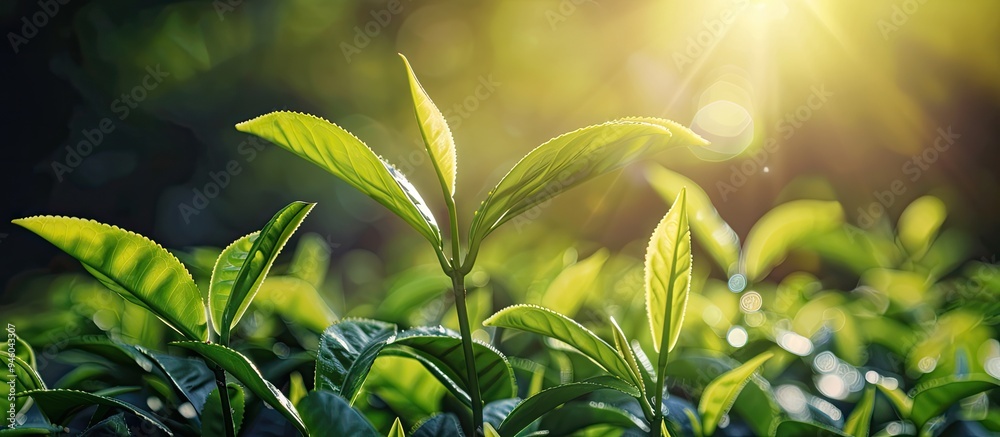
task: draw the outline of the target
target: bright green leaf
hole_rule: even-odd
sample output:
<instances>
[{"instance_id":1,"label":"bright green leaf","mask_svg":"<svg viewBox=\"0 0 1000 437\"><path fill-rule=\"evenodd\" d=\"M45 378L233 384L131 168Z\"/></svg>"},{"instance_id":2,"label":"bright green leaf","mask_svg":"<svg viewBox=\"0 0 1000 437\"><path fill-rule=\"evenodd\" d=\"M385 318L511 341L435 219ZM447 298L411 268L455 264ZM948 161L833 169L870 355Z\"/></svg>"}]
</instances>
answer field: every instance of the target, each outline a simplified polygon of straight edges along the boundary
<instances>
[{"instance_id":1,"label":"bright green leaf","mask_svg":"<svg viewBox=\"0 0 1000 437\"><path fill-rule=\"evenodd\" d=\"M310 431L307 435L322 436L340 436L375 437L380 435L363 415L351 407L349 403L338 395L328 391L313 391L300 402L299 406L303 420Z\"/></svg>"},{"instance_id":2,"label":"bright green leaf","mask_svg":"<svg viewBox=\"0 0 1000 437\"><path fill-rule=\"evenodd\" d=\"M51 216L38 216L14 220L13 222L39 235L80 261L87 270L106 286L128 300L149 310L173 329L192 340L206 340L208 333L204 302L200 291L189 273L174 256L154 242L140 235L112 226L85 219Z\"/></svg>"},{"instance_id":3,"label":"bright green leaf","mask_svg":"<svg viewBox=\"0 0 1000 437\"><path fill-rule=\"evenodd\" d=\"M222 414L230 414L229 412L223 412L222 407L222 400L218 387L207 396L204 407L201 411L201 436L222 436L226 435L225 428L225 420ZM232 411L231 415L235 428L235 432L238 434L244 420L245 406L245 396L241 387L234 383L228 383L227 388L230 404Z\"/></svg>"},{"instance_id":4,"label":"bright green leaf","mask_svg":"<svg viewBox=\"0 0 1000 437\"><path fill-rule=\"evenodd\" d=\"M639 364L626 336L615 319L611 316L610 320L614 337L614 345L620 356L622 356L629 367L631 376L631 380L636 387L645 395L646 391L645 382L640 369Z\"/></svg>"},{"instance_id":5,"label":"bright green leaf","mask_svg":"<svg viewBox=\"0 0 1000 437\"><path fill-rule=\"evenodd\" d=\"M686 190L681 189L672 207L657 226L648 244L645 261L645 282L647 315L649 319L654 349L661 353L660 365L665 364L662 357L674 348L680 335L690 290L692 261L690 234L687 211Z\"/></svg>"},{"instance_id":6,"label":"bright green leaf","mask_svg":"<svg viewBox=\"0 0 1000 437\"><path fill-rule=\"evenodd\" d=\"M769 359L774 356L773 352L765 352L749 360L745 363L715 378L703 391L698 408L698 412L702 417L704 433L710 435L714 433L720 419L730 410L743 387L751 380L751 376Z\"/></svg>"},{"instance_id":7,"label":"bright green leaf","mask_svg":"<svg viewBox=\"0 0 1000 437\"><path fill-rule=\"evenodd\" d=\"M868 437L870 429L872 415L874 410L875 400L875 392L876 390L874 386L867 386L862 398L856 405L845 423L844 432L855 437Z\"/></svg>"},{"instance_id":8,"label":"bright green leaf","mask_svg":"<svg viewBox=\"0 0 1000 437\"><path fill-rule=\"evenodd\" d=\"M168 435L173 435L172 431L157 419L145 411L125 402L109 397L80 391L55 389L53 390L35 390L22 393L21 396L31 396L37 403L43 414L51 421L56 424L66 424L79 412L84 409L95 405L125 410L134 414L158 428Z\"/></svg>"},{"instance_id":9,"label":"bright green leaf","mask_svg":"<svg viewBox=\"0 0 1000 437\"><path fill-rule=\"evenodd\" d=\"M876 386L891 402L899 414L903 417L910 417L913 406L913 400L908 395L898 388L889 388L882 384L876 384Z\"/></svg>"},{"instance_id":10,"label":"bright green leaf","mask_svg":"<svg viewBox=\"0 0 1000 437\"><path fill-rule=\"evenodd\" d=\"M242 238L222 252L213 272L209 295L209 300L213 323L220 333L227 334L229 330L236 325L252 301L282 248L314 206L315 203L293 202L274 215L256 236L252 234ZM233 276L233 267L240 262L240 269ZM246 245L253 242L247 251Z\"/></svg>"},{"instance_id":11,"label":"bright green leaf","mask_svg":"<svg viewBox=\"0 0 1000 437\"><path fill-rule=\"evenodd\" d=\"M268 305L284 319L288 321L299 325L314 332L320 333L337 320L337 316L315 288L308 282L293 276L269 276L262 284L255 300L258 305Z\"/></svg>"},{"instance_id":12,"label":"bright green leaf","mask_svg":"<svg viewBox=\"0 0 1000 437\"><path fill-rule=\"evenodd\" d=\"M297 405L301 399L303 399L308 393L308 389L306 389L302 376L298 371L293 371L289 376L289 399L293 405Z\"/></svg>"},{"instance_id":13,"label":"bright green leaf","mask_svg":"<svg viewBox=\"0 0 1000 437\"><path fill-rule=\"evenodd\" d=\"M219 366L235 377L260 399L275 409L284 416L304 435L308 435L304 424L295 408L287 398L272 384L264 379L256 367L247 357L232 349L216 344L197 342L172 342L173 345L191 350Z\"/></svg>"},{"instance_id":14,"label":"bright green leaf","mask_svg":"<svg viewBox=\"0 0 1000 437\"><path fill-rule=\"evenodd\" d=\"M401 423L399 418L397 417L394 422L387 437L406 437L405 429Z\"/></svg>"},{"instance_id":15,"label":"bright green leaf","mask_svg":"<svg viewBox=\"0 0 1000 437\"><path fill-rule=\"evenodd\" d=\"M726 221L722 219L707 193L693 181L682 175L657 165L652 165L647 168L646 176L653 188L668 202L676 198L685 187L687 191L687 202L691 229L696 239L715 260L725 273L734 273L739 259L740 245L739 237Z\"/></svg>"},{"instance_id":16,"label":"bright green leaf","mask_svg":"<svg viewBox=\"0 0 1000 437\"><path fill-rule=\"evenodd\" d=\"M666 120L651 118L626 118L578 129L545 142L521 159L488 195L477 211L470 230L470 243L476 245L491 232L505 222L576 185L667 149L679 146L694 145L703 146L709 144L690 130L676 123Z\"/></svg>"},{"instance_id":17,"label":"bright green leaf","mask_svg":"<svg viewBox=\"0 0 1000 437\"><path fill-rule=\"evenodd\" d=\"M416 190L403 174L379 157L360 140L342 128L319 117L294 112L280 111L264 115L237 125L238 130L259 136L280 146L321 167L386 207L412 226L437 248L441 245L441 234L433 216Z\"/></svg>"},{"instance_id":18,"label":"bright green leaf","mask_svg":"<svg viewBox=\"0 0 1000 437\"><path fill-rule=\"evenodd\" d=\"M301 236L296 247L288 274L305 281L316 288L320 288L324 283L329 267L332 248L328 242L320 235L313 233L308 233Z\"/></svg>"},{"instance_id":19,"label":"bright green leaf","mask_svg":"<svg viewBox=\"0 0 1000 437\"><path fill-rule=\"evenodd\" d=\"M484 431L485 437L500 437L500 436L496 429L489 423L484 423Z\"/></svg>"},{"instance_id":20,"label":"bright green leaf","mask_svg":"<svg viewBox=\"0 0 1000 437\"><path fill-rule=\"evenodd\" d=\"M444 116L430 98L417 79L406 57L400 54L406 69L416 117L423 140L446 196L454 197L457 171L456 147L450 129Z\"/></svg>"},{"instance_id":21,"label":"bright green leaf","mask_svg":"<svg viewBox=\"0 0 1000 437\"><path fill-rule=\"evenodd\" d=\"M844 214L841 205L836 201L796 200L777 206L762 217L753 227L749 233L743 248L742 258L748 280L757 281L766 276L772 268L784 260L789 251L811 238L837 229L843 224Z\"/></svg>"},{"instance_id":22,"label":"bright green leaf","mask_svg":"<svg viewBox=\"0 0 1000 437\"><path fill-rule=\"evenodd\" d=\"M907 206L899 218L897 230L900 242L909 254L915 257L921 257L932 244L946 217L946 207L941 200L933 196L924 196L917 199Z\"/></svg>"},{"instance_id":23,"label":"bright green leaf","mask_svg":"<svg viewBox=\"0 0 1000 437\"><path fill-rule=\"evenodd\" d=\"M567 317L542 307L531 305L515 305L506 308L496 313L486 320L482 325L522 330L554 338L574 347L584 355L612 374L624 380L631 380L631 372L624 358L617 353L614 348L592 332L573 320Z\"/></svg>"},{"instance_id":24,"label":"bright green leaf","mask_svg":"<svg viewBox=\"0 0 1000 437\"><path fill-rule=\"evenodd\" d=\"M541 305L552 310L570 317L576 314L585 301L587 296L594 289L600 272L609 256L609 252L605 249L601 249L586 259L569 266L559 273L546 290L542 298Z\"/></svg>"}]
</instances>

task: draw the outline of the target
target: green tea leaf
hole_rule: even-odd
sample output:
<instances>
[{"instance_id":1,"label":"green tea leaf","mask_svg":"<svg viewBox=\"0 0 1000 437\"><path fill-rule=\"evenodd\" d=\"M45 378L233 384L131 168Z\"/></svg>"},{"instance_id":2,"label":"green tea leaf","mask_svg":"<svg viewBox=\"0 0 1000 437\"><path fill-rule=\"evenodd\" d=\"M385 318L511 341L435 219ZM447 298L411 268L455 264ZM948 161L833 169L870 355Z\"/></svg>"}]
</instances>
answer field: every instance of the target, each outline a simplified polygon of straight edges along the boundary
<instances>
[{"instance_id":1,"label":"green tea leaf","mask_svg":"<svg viewBox=\"0 0 1000 437\"><path fill-rule=\"evenodd\" d=\"M230 414L229 412L223 412L222 407L222 400L218 387L209 394L201 411L201 436L222 436L226 435L223 414ZM232 411L231 415L237 436L238 435L244 418L245 408L245 396L241 387L234 383L228 383L227 388L230 404Z\"/></svg>"},{"instance_id":2,"label":"green tea leaf","mask_svg":"<svg viewBox=\"0 0 1000 437\"><path fill-rule=\"evenodd\" d=\"M993 389L1000 385L1000 381L987 374L967 374L965 375L955 375L933 379L919 384L913 390L913 401L911 413L909 417L920 430L928 421L941 414L949 407L963 399L973 395Z\"/></svg>"},{"instance_id":3,"label":"green tea leaf","mask_svg":"<svg viewBox=\"0 0 1000 437\"><path fill-rule=\"evenodd\" d=\"M310 432L304 435L325 436L343 436L376 437L380 436L376 430L361 413L351 407L349 403L338 395L328 391L313 391L300 402L299 406L303 420Z\"/></svg>"},{"instance_id":4,"label":"green tea leaf","mask_svg":"<svg viewBox=\"0 0 1000 437\"><path fill-rule=\"evenodd\" d=\"M546 290L542 298L541 305L559 313L572 317L580 309L589 293L594 287L602 268L609 257L609 252L605 249L601 249L586 259L569 266L559 273Z\"/></svg>"},{"instance_id":5,"label":"green tea leaf","mask_svg":"<svg viewBox=\"0 0 1000 437\"><path fill-rule=\"evenodd\" d=\"M453 414L448 413L444 414L438 414L431 417L420 424L414 432L411 437L463 437L464 434L456 417Z\"/></svg>"},{"instance_id":6,"label":"green tea leaf","mask_svg":"<svg viewBox=\"0 0 1000 437\"><path fill-rule=\"evenodd\" d=\"M314 206L314 203L293 202L274 215L258 234L251 234L238 240L222 252L213 272L209 294L210 308L214 327L221 333L226 333L237 324L252 301L282 248ZM237 263L241 265L234 275L234 268ZM248 249L246 243L252 243Z\"/></svg>"},{"instance_id":7,"label":"green tea leaf","mask_svg":"<svg viewBox=\"0 0 1000 437\"><path fill-rule=\"evenodd\" d=\"M131 435L124 417L124 413L118 413L101 421L94 425L84 430L78 437L109 437L113 436L128 437Z\"/></svg>"},{"instance_id":8,"label":"green tea leaf","mask_svg":"<svg viewBox=\"0 0 1000 437\"><path fill-rule=\"evenodd\" d=\"M614 348L592 332L573 320L567 317L542 307L531 305L515 305L506 308L496 313L486 320L482 325L522 330L554 338L570 345L610 373L624 380L631 380L631 372L624 358L617 353Z\"/></svg>"},{"instance_id":9,"label":"green tea leaf","mask_svg":"<svg viewBox=\"0 0 1000 437\"><path fill-rule=\"evenodd\" d=\"M630 346L627 338L619 325L615 319L611 316L610 321L612 328L615 347L618 352L625 360L629 367L631 376L631 381L645 397L646 389L645 381L640 370L638 361L633 351Z\"/></svg>"},{"instance_id":10,"label":"green tea leaf","mask_svg":"<svg viewBox=\"0 0 1000 437\"><path fill-rule=\"evenodd\" d=\"M913 406L913 400L908 395L898 388L889 388L882 384L876 384L876 386L891 402L901 417L910 417Z\"/></svg>"},{"instance_id":11,"label":"green tea leaf","mask_svg":"<svg viewBox=\"0 0 1000 437\"><path fill-rule=\"evenodd\" d=\"M730 410L744 386L751 380L751 376L769 359L774 356L773 352L765 352L749 360L745 363L715 378L703 391L698 408L698 412L702 417L704 433L710 435L714 433L720 419Z\"/></svg>"},{"instance_id":12,"label":"green tea leaf","mask_svg":"<svg viewBox=\"0 0 1000 437\"><path fill-rule=\"evenodd\" d=\"M719 214L707 193L693 181L682 175L657 165L647 167L646 176L653 188L668 202L677 198L681 190L687 189L687 202L691 229L696 239L713 258L723 271L730 274L735 272L739 260L740 242L738 235Z\"/></svg>"},{"instance_id":13,"label":"green tea leaf","mask_svg":"<svg viewBox=\"0 0 1000 437\"><path fill-rule=\"evenodd\" d=\"M491 424L487 422L488 423L484 423L484 433L485 437L500 437L499 433L497 431Z\"/></svg>"},{"instance_id":14,"label":"green tea leaf","mask_svg":"<svg viewBox=\"0 0 1000 437\"><path fill-rule=\"evenodd\" d=\"M648 245L645 262L645 282L647 315L649 319L654 349L660 352L661 364L665 364L662 357L674 348L680 335L690 290L692 260L686 201L686 189L681 189L673 205L655 229Z\"/></svg>"},{"instance_id":15,"label":"green tea leaf","mask_svg":"<svg viewBox=\"0 0 1000 437\"><path fill-rule=\"evenodd\" d=\"M874 410L875 394L876 387L869 385L865 390L862 398L855 406L852 412L845 423L844 432L854 437L868 437L870 429L872 415Z\"/></svg>"},{"instance_id":16,"label":"green tea leaf","mask_svg":"<svg viewBox=\"0 0 1000 437\"><path fill-rule=\"evenodd\" d=\"M213 372L209 369L201 359L176 357L170 355L153 352L140 347L135 347L148 357L161 368L171 382L191 403L194 408L198 411L202 410L209 395L216 387L215 377Z\"/></svg>"},{"instance_id":17,"label":"green tea leaf","mask_svg":"<svg viewBox=\"0 0 1000 437\"><path fill-rule=\"evenodd\" d=\"M914 257L922 257L933 242L947 215L946 207L941 200L933 196L924 196L917 199L907 206L899 218L897 230L900 242L905 250Z\"/></svg>"},{"instance_id":18,"label":"green tea leaf","mask_svg":"<svg viewBox=\"0 0 1000 437\"><path fill-rule=\"evenodd\" d=\"M323 332L317 353L314 390L326 390L339 394L352 403L359 392L377 356L385 346L388 339L398 333L395 325L379 321L360 319L347 319L332 325Z\"/></svg>"},{"instance_id":19,"label":"green tea leaf","mask_svg":"<svg viewBox=\"0 0 1000 437\"><path fill-rule=\"evenodd\" d=\"M316 387L339 393L347 399L353 399L360 391L376 358L382 355L402 356L415 359L423 365L447 388L465 403L471 405L471 400L468 392L469 384L461 345L462 340L459 334L440 327L422 327L397 333L395 325L370 320L352 319L340 322L327 329L322 335L317 356ZM473 349L482 395L485 402L510 398L516 395L516 389L513 370L505 357L490 346L474 341Z\"/></svg>"},{"instance_id":20,"label":"green tea leaf","mask_svg":"<svg viewBox=\"0 0 1000 437\"><path fill-rule=\"evenodd\" d=\"M74 415L86 408L95 405L121 409L132 413L160 429L167 435L173 435L172 431L161 422L149 413L130 404L116 399L86 392L72 390L54 389L52 390L35 390L22 393L18 396L31 396L37 403L43 414L52 422L56 424L67 424Z\"/></svg>"},{"instance_id":21,"label":"green tea leaf","mask_svg":"<svg viewBox=\"0 0 1000 437\"><path fill-rule=\"evenodd\" d=\"M332 250L329 243L320 235L313 233L308 233L301 236L296 247L288 274L305 281L316 288L320 288L323 284L330 266L330 256Z\"/></svg>"},{"instance_id":22,"label":"green tea leaf","mask_svg":"<svg viewBox=\"0 0 1000 437\"><path fill-rule=\"evenodd\" d=\"M14 393L18 394L29 391L36 390L45 390L46 386L36 370L28 363L19 357L15 356L12 363L7 364L14 366L9 368L14 374ZM13 398L13 407L17 415L24 414L31 405L31 397L18 397ZM12 382L8 378L7 383Z\"/></svg>"},{"instance_id":23,"label":"green tea leaf","mask_svg":"<svg viewBox=\"0 0 1000 437\"><path fill-rule=\"evenodd\" d=\"M441 382L454 392L460 392L461 397L468 397L468 390L470 386L466 369L461 337L458 333L439 327L423 327L400 332L396 337L388 342L389 350L401 350L408 354L413 353L419 355L438 369L448 378ZM488 345L474 341L473 350L483 402L490 402L514 397L517 393L513 369L503 355ZM458 383L458 387L448 387L454 383Z\"/></svg>"},{"instance_id":24,"label":"green tea leaf","mask_svg":"<svg viewBox=\"0 0 1000 437\"><path fill-rule=\"evenodd\" d=\"M289 374L289 399L293 405L297 405L308 393L308 389L304 386L304 381L301 374L296 371Z\"/></svg>"},{"instance_id":25,"label":"green tea leaf","mask_svg":"<svg viewBox=\"0 0 1000 437\"><path fill-rule=\"evenodd\" d=\"M787 420L779 423L776 428L773 434L776 437L799 437L803 436L824 437L850 437L838 430L828 426L816 423Z\"/></svg>"},{"instance_id":26,"label":"green tea leaf","mask_svg":"<svg viewBox=\"0 0 1000 437\"><path fill-rule=\"evenodd\" d=\"M416 117L424 143L440 182L445 195L454 197L457 171L456 149L453 137L444 115L432 101L417 79L406 57L400 54L406 69Z\"/></svg>"},{"instance_id":27,"label":"green tea leaf","mask_svg":"<svg viewBox=\"0 0 1000 437\"><path fill-rule=\"evenodd\" d=\"M524 400L515 407L503 422L498 430L501 436L507 437L515 435L537 419L561 405L572 400L601 389L607 389L619 391L633 397L641 396L634 387L617 378L609 376L601 376L582 381L565 384L544 390L535 395Z\"/></svg>"},{"instance_id":28,"label":"green tea leaf","mask_svg":"<svg viewBox=\"0 0 1000 437\"><path fill-rule=\"evenodd\" d=\"M643 420L624 410L604 403L591 401L592 402L567 404L545 415L540 422L539 429L545 431L554 436L568 436L592 426L611 426L623 429L636 429L646 432L650 430Z\"/></svg>"},{"instance_id":29,"label":"green tea leaf","mask_svg":"<svg viewBox=\"0 0 1000 437\"><path fill-rule=\"evenodd\" d=\"M319 117L294 112L278 111L236 125L237 130L259 136L280 146L321 167L378 202L402 218L436 247L441 247L441 234L432 214L412 184L396 169L387 163L357 138L342 128Z\"/></svg>"},{"instance_id":30,"label":"green tea leaf","mask_svg":"<svg viewBox=\"0 0 1000 437\"><path fill-rule=\"evenodd\" d=\"M779 205L767 213L755 224L749 233L743 248L742 258L748 280L757 281L766 276L772 268L784 260L789 251L811 238L837 229L843 224L844 214L841 205L836 201L796 200Z\"/></svg>"},{"instance_id":31,"label":"green tea leaf","mask_svg":"<svg viewBox=\"0 0 1000 437\"><path fill-rule=\"evenodd\" d=\"M208 334L205 306L201 293L191 276L178 259L154 242L140 235L112 226L85 219L51 216L37 216L16 220L12 222L39 235L81 262L85 268L107 287L129 301L149 310L170 327L189 339L205 341Z\"/></svg>"},{"instance_id":32,"label":"green tea leaf","mask_svg":"<svg viewBox=\"0 0 1000 437\"><path fill-rule=\"evenodd\" d=\"M284 319L317 333L320 333L337 320L337 316L315 288L308 282L293 276L269 276L262 284L255 300L260 305L268 305Z\"/></svg>"},{"instance_id":33,"label":"green tea leaf","mask_svg":"<svg viewBox=\"0 0 1000 437\"><path fill-rule=\"evenodd\" d=\"M406 437L405 431L401 423L399 418L397 417L394 422L387 437Z\"/></svg>"},{"instance_id":34,"label":"green tea leaf","mask_svg":"<svg viewBox=\"0 0 1000 437\"><path fill-rule=\"evenodd\" d=\"M470 230L470 244L476 245L500 225L533 207L581 183L667 149L687 145L707 145L708 143L690 130L671 121L652 118L626 118L578 129L550 140L533 150L520 160L489 194L477 211Z\"/></svg>"},{"instance_id":35,"label":"green tea leaf","mask_svg":"<svg viewBox=\"0 0 1000 437\"><path fill-rule=\"evenodd\" d=\"M216 364L235 377L260 399L275 409L284 416L304 435L309 435L303 422L295 408L287 398L272 384L264 379L254 364L242 354L232 349L216 344L184 341L170 343L173 345L194 351L206 359Z\"/></svg>"}]
</instances>

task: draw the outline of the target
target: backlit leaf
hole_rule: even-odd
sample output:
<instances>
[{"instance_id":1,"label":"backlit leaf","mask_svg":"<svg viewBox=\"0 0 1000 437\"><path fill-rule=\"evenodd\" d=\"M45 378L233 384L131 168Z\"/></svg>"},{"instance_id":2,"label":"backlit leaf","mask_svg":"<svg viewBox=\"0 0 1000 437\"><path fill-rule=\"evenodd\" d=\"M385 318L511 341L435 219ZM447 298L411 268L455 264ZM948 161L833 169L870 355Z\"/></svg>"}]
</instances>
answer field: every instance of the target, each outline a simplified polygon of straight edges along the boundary
<instances>
[{"instance_id":1,"label":"backlit leaf","mask_svg":"<svg viewBox=\"0 0 1000 437\"><path fill-rule=\"evenodd\" d=\"M85 268L106 286L128 300L150 311L166 324L190 340L207 340L208 333L204 302L200 291L189 273L175 257L156 243L140 235L112 226L85 219L52 216L39 216L14 220L13 222L39 235L81 262Z\"/></svg>"},{"instance_id":2,"label":"backlit leaf","mask_svg":"<svg viewBox=\"0 0 1000 437\"><path fill-rule=\"evenodd\" d=\"M353 135L342 128L319 117L293 112L279 110L236 125L237 130L259 136L280 146L321 167L378 202L402 218L437 248L441 243L441 234L434 218L417 191L403 174L379 157L366 145Z\"/></svg>"},{"instance_id":3,"label":"backlit leaf","mask_svg":"<svg viewBox=\"0 0 1000 437\"><path fill-rule=\"evenodd\" d=\"M686 309L690 287L692 261L690 235L687 216L686 191L682 188L672 207L657 226L648 244L645 262L645 282L647 315L649 319L654 349L661 353L661 357L674 348L679 337Z\"/></svg>"},{"instance_id":4,"label":"backlit leaf","mask_svg":"<svg viewBox=\"0 0 1000 437\"><path fill-rule=\"evenodd\" d=\"M453 137L444 115L432 101L417 79L406 57L400 54L406 69L415 113L423 140L432 163L442 185L443 190L446 196L454 196L457 171L456 149Z\"/></svg>"},{"instance_id":5,"label":"backlit leaf","mask_svg":"<svg viewBox=\"0 0 1000 437\"><path fill-rule=\"evenodd\" d=\"M703 391L697 410L702 417L704 433L709 435L713 434L721 418L730 410L743 387L751 380L751 376L769 359L775 355L771 352L764 352L741 365L715 378Z\"/></svg>"}]
</instances>

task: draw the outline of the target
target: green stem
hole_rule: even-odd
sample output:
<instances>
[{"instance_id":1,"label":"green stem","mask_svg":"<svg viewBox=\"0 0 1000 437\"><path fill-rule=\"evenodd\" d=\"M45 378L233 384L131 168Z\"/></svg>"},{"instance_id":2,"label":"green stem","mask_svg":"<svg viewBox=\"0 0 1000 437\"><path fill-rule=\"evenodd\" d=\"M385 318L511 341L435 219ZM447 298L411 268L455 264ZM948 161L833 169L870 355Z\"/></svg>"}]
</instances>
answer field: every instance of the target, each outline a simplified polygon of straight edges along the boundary
<instances>
[{"instance_id":1,"label":"green stem","mask_svg":"<svg viewBox=\"0 0 1000 437\"><path fill-rule=\"evenodd\" d=\"M650 424L651 432L651 436L656 437L661 437L661 424L663 419L662 410L662 395L664 387L665 365L658 368L655 390L653 394L654 405L653 406L653 420Z\"/></svg>"},{"instance_id":2,"label":"green stem","mask_svg":"<svg viewBox=\"0 0 1000 437\"><path fill-rule=\"evenodd\" d=\"M469 390L472 403L473 417L473 429L476 435L483 435L483 406L478 379L478 375L475 364L472 338L466 300L466 292L463 275L459 272L453 272L452 276L457 310L469 383Z\"/></svg>"},{"instance_id":3,"label":"green stem","mask_svg":"<svg viewBox=\"0 0 1000 437\"><path fill-rule=\"evenodd\" d=\"M219 390L222 407L224 426L226 430L226 437L235 437L235 427L232 415L232 409L227 387L224 369L218 365L214 365L213 368L216 384Z\"/></svg>"}]
</instances>

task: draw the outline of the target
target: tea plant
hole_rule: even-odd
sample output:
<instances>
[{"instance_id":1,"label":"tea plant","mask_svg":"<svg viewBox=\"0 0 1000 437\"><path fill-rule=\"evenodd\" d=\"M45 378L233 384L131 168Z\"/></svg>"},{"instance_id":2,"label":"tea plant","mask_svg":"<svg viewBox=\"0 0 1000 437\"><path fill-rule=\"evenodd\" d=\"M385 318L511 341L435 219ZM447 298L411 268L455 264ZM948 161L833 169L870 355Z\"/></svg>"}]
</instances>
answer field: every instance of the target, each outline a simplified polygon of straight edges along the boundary
<instances>
[{"instance_id":1,"label":"tea plant","mask_svg":"<svg viewBox=\"0 0 1000 437\"><path fill-rule=\"evenodd\" d=\"M53 355L37 356L29 344L16 337L14 410L29 420L0 434L54 434L81 429L86 435L143 433L221 435L285 433L259 404L264 403L301 435L445 435L837 435L865 436L881 425L883 434L959 432L1000 423L990 406L1000 354L995 338L997 280L988 264L956 276L962 239L940 231L946 213L940 200L921 197L903 212L895 234L889 225L866 231L844 223L842 207L836 201L796 200L775 207L750 230L744 245L693 180L654 165L646 168L649 182L672 206L650 235L642 262L603 251L547 274L536 258L522 264L503 253L482 256L485 238L510 220L578 184L668 149L707 144L684 126L657 118L625 118L579 129L543 143L515 165L478 206L463 234L455 198L458 153L449 127L403 58L416 119L448 212L444 233L427 204L406 177L345 129L314 116L282 110L237 125L321 167L394 212L432 246L440 274L416 267L384 282L391 291L375 315L398 323L366 318L337 318L321 296L331 249L315 235L301 237L290 267L274 266L279 254L315 204L293 201L262 227L219 251L203 247L172 254L144 236L84 219L45 216L14 220L78 260L100 285L75 276L54 279L48 287L77 301L72 310L88 320L114 319L107 336L70 336L59 341L60 357L86 356L50 387L39 375ZM483 320L493 336L490 344L473 339L473 321L490 312L468 297L467 281L479 270L478 259L498 257L520 276L554 276L539 304L510 305ZM765 281L773 268L804 253L849 271L861 285L844 292L806 272L788 274L778 285ZM399 313L413 313L450 287L459 332L439 326L415 326ZM583 289L593 284L627 295L608 308L590 309ZM813 374L820 393L851 409L850 415L795 383L770 384ZM497 291L511 303L532 301L525 291L514 285ZM889 400L899 420L887 420L877 400ZM383 406L363 405L365 392L378 393ZM281 342L269 342L284 319L290 322ZM714 264L692 262L699 247ZM156 350L166 338L173 354ZM105 300L107 289L125 301ZM722 272L725 282L709 277L712 270ZM77 416L95 406L89 419Z\"/></svg>"}]
</instances>

